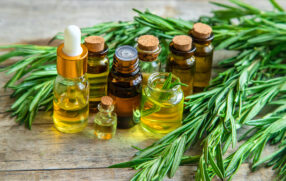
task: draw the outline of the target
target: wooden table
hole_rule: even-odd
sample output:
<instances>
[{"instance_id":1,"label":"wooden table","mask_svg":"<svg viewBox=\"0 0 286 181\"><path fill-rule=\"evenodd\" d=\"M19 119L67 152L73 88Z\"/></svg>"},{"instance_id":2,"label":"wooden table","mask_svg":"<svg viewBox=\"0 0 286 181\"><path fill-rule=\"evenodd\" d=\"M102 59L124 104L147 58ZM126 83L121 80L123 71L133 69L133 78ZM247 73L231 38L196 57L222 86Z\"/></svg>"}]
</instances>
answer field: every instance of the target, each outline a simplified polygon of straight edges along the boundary
<instances>
[{"instance_id":1,"label":"wooden table","mask_svg":"<svg viewBox=\"0 0 286 181\"><path fill-rule=\"evenodd\" d=\"M82 133L74 134L66 134L58 132L53 125L50 111L47 113L42 112L38 114L31 130L25 128L16 124L12 118L5 112L13 102L9 97L11 90L5 90L1 88L0 91L0 181L5 180L128 180L136 172L130 169L107 169L109 165L129 160L136 151L131 146L133 145L143 147L151 144L156 138L144 133L138 125L128 130L118 130L115 138L109 141L101 141L95 138L93 134L93 128L91 123ZM86 0L60 1L55 0L45 1L39 1L35 0L27 1L15 0L4 1L0 1L0 45L15 43L25 43L46 44L48 39L52 37L56 32L63 31L66 25L71 24L75 24L83 27L90 26L103 21L129 20L136 14L130 10L134 7L143 10L148 7L152 12L165 16L180 17L186 19L196 18L203 14L209 14L214 7L208 4L207 0L195 1L197 0L173 1L153 0L135 1L130 0L104 1L90 1ZM262 168L253 174L248 168L248 164L243 164L233 180L251 180L255 181L260 180L267 181L273 179L273 170ZM172 180L193 180L196 167L192 165L187 166L181 166ZM261 1L251 0L250 3L255 4L261 8L265 8L269 5L267 1ZM0 86L2 87L9 78L5 73L0 73ZM216 62L226 56L224 53L216 52ZM267 147L265 154L272 152L273 148ZM12 62L9 61L0 65L3 68ZM214 63L214 73L219 71ZM89 122L92 123L93 115L91 115ZM286 2L280 1L285 8ZM200 148L192 148L191 152Z\"/></svg>"}]
</instances>

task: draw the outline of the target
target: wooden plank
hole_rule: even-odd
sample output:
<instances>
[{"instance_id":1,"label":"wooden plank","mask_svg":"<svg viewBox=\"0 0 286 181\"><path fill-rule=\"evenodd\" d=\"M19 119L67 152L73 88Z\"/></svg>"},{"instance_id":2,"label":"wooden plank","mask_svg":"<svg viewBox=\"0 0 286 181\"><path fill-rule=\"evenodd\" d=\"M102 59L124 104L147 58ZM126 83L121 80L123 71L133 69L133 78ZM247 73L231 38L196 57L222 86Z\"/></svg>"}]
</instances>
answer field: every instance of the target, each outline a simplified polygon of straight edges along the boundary
<instances>
[{"instance_id":1,"label":"wooden plank","mask_svg":"<svg viewBox=\"0 0 286 181\"><path fill-rule=\"evenodd\" d=\"M13 181L20 180L48 180L59 181L79 180L77 181L86 180L100 181L104 180L109 181L113 180L120 181L130 180L130 179L136 172L135 170L127 169L117 169L99 168L95 169L93 168L91 169L74 169L52 170L43 170L21 171L8 171L0 172L0 176L1 180ZM267 181L274 180L275 176L270 169L262 168L254 172L250 172L247 164L242 164L240 169L232 179L234 181ZM196 167L194 166L181 166L178 170L175 175L172 179L167 178L163 179L166 181L179 181L194 180ZM221 179L216 178L213 180L218 181Z\"/></svg>"},{"instance_id":2,"label":"wooden plank","mask_svg":"<svg viewBox=\"0 0 286 181\"><path fill-rule=\"evenodd\" d=\"M1 179L6 180L51 180L55 181L72 180L78 180L76 181L86 180L101 181L103 180L108 181L112 180L121 181L129 180L136 171L129 169L111 169L101 168L99 169L80 169L72 170L74 169L64 170L51 170L29 171L22 171L4 172L0 172ZM191 166L182 166L171 180L167 178L163 180L169 181L182 180L189 180L190 178L194 178L195 167Z\"/></svg>"}]
</instances>

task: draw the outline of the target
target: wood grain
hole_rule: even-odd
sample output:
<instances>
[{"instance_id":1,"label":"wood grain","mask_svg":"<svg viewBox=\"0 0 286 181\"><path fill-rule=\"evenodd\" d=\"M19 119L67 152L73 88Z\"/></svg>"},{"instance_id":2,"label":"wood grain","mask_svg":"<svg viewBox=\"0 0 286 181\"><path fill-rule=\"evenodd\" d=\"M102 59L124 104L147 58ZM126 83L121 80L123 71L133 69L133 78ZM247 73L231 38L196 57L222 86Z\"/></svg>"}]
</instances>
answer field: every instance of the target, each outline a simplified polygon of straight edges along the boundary
<instances>
[{"instance_id":1,"label":"wood grain","mask_svg":"<svg viewBox=\"0 0 286 181\"><path fill-rule=\"evenodd\" d=\"M118 130L116 137L109 141L101 141L96 139L93 134L92 120L94 115L90 117L88 126L82 133L74 134L64 134L59 132L54 128L50 112L41 112L37 115L31 131L19 125L5 113L14 101L8 97L12 91L0 89L0 181L5 180L118 180L128 180L136 171L129 169L106 169L109 165L129 160L136 151L131 146L145 147L153 143L156 137L146 134L137 126L128 130ZM195 19L202 15L210 15L210 11L217 8L207 2L209 0L173 0L169 1L157 0L109 0L105 1L75 0L65 0L61 1L55 0L32 0L28 1L14 0L2 1L0 3L0 45L5 45L13 43L28 43L46 45L48 40L58 32L63 30L68 24L75 24L81 27L91 26L100 22L108 21L131 20L135 13L130 9L135 8L142 10L148 8L157 15L172 17L180 17L184 19ZM274 172L269 168L262 168L252 174L246 162L232 179L236 181L268 181L273 179ZM181 166L172 180L194 180L195 166ZM216 68L219 60L232 56L236 52L215 51L213 76L222 70ZM271 9L268 1L246 0L251 4L264 9ZM11 76L1 72L0 87L4 85ZM197 154L201 146L195 146L186 154ZM272 153L274 148L268 146L262 156ZM18 59L3 62L0 67L6 67ZM282 6L286 8L286 0L277 0ZM227 0L215 0L219 2L227 2ZM229 154L234 150L229 150Z\"/></svg>"}]
</instances>

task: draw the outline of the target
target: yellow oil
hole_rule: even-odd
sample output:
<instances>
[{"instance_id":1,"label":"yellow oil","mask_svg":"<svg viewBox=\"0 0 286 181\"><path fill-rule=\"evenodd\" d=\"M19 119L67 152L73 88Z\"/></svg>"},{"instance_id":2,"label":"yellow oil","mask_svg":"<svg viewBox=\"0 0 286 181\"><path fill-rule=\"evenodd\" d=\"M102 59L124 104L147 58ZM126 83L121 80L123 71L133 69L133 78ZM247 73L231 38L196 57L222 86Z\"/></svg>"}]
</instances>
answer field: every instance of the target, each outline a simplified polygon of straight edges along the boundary
<instances>
[{"instance_id":1,"label":"yellow oil","mask_svg":"<svg viewBox=\"0 0 286 181\"><path fill-rule=\"evenodd\" d=\"M194 82L194 87L203 88L207 87L209 84L211 76L212 57L211 55L203 57L197 56L196 57L196 68Z\"/></svg>"},{"instance_id":2,"label":"yellow oil","mask_svg":"<svg viewBox=\"0 0 286 181\"><path fill-rule=\"evenodd\" d=\"M140 123L143 128L144 129L150 132L158 135L159 134L165 134L170 132L181 126L182 122L183 111L184 101L183 96L180 101L175 103L165 102L160 100L156 100L151 97L150 97L143 95L145 100L145 102L143 108L141 108L141 119ZM143 91L143 94L145 94L145 91Z\"/></svg>"},{"instance_id":3,"label":"yellow oil","mask_svg":"<svg viewBox=\"0 0 286 181\"><path fill-rule=\"evenodd\" d=\"M68 91L61 94L56 94L56 90L55 92L53 104L54 104L54 109L53 118L55 127L60 131L66 133L74 133L82 131L86 126L88 122L89 109L88 106L88 100L86 99L84 90L77 89L75 86L71 86L73 87L68 87Z\"/></svg>"},{"instance_id":4,"label":"yellow oil","mask_svg":"<svg viewBox=\"0 0 286 181\"><path fill-rule=\"evenodd\" d=\"M90 109L94 111L97 110L97 105L99 104L101 97L106 96L107 94L107 85L108 71L104 71L106 72L95 74L93 74L87 73L88 80L90 84L90 90L89 103Z\"/></svg>"}]
</instances>

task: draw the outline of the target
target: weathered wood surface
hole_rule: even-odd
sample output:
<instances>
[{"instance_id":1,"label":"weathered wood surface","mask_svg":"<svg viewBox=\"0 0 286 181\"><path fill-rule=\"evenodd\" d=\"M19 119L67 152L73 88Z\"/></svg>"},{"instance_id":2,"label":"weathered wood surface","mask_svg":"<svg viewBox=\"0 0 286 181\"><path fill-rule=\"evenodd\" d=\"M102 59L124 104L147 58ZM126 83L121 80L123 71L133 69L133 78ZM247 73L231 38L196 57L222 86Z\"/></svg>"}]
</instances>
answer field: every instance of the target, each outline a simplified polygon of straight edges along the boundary
<instances>
[{"instance_id":1,"label":"weathered wood surface","mask_svg":"<svg viewBox=\"0 0 286 181\"><path fill-rule=\"evenodd\" d=\"M116 137L109 141L101 141L96 139L93 134L92 125L90 123L84 132L76 134L64 134L57 131L53 126L52 119L49 113L39 113L33 125L32 130L27 130L23 126L19 126L5 112L13 102L9 97L11 90L4 91L2 88L0 90L0 181L5 180L128 180L136 172L130 169L108 169L107 166L120 162L129 160L136 151L131 146L133 145L143 147L151 144L155 139L153 136L145 134L138 126L128 130L118 130ZM62 1L53 0L47 1L42 0L40 1L33 0L29 1L13 0L6 1L0 0L0 45L4 45L14 43L25 43L46 44L47 40L53 36L56 32L63 31L64 27L69 24L76 24L82 27L91 26L99 22L107 21L130 20L134 15L130 8L137 8L141 10L148 8L153 12L164 16L181 17L184 19L192 19L204 14L209 14L211 10L214 6L208 4L208 0L195 1L197 0L174 1L152 0L136 1L131 0L103 1L90 1L86 0ZM270 169L263 168L253 173L250 171L247 164L243 164L241 168L233 179L237 181L258 181L256 180L267 181L273 179L273 171ZM195 166L181 166L172 180L193 180L195 172ZM261 8L267 9L269 5L267 1L247 0ZM219 59L224 58L229 55L222 52L215 52L216 58L214 68ZM0 86L1 88L10 76L0 73ZM190 150L191 153L196 153L201 148L195 147ZM8 66L12 61L8 61L0 65L0 66ZM264 154L271 153L273 148L269 147ZM285 8L286 6L286 1L279 0ZM213 69L214 73L220 71L217 69ZM220 2L226 2L226 0L216 0ZM93 116L91 116L89 121L92 122Z\"/></svg>"}]
</instances>

